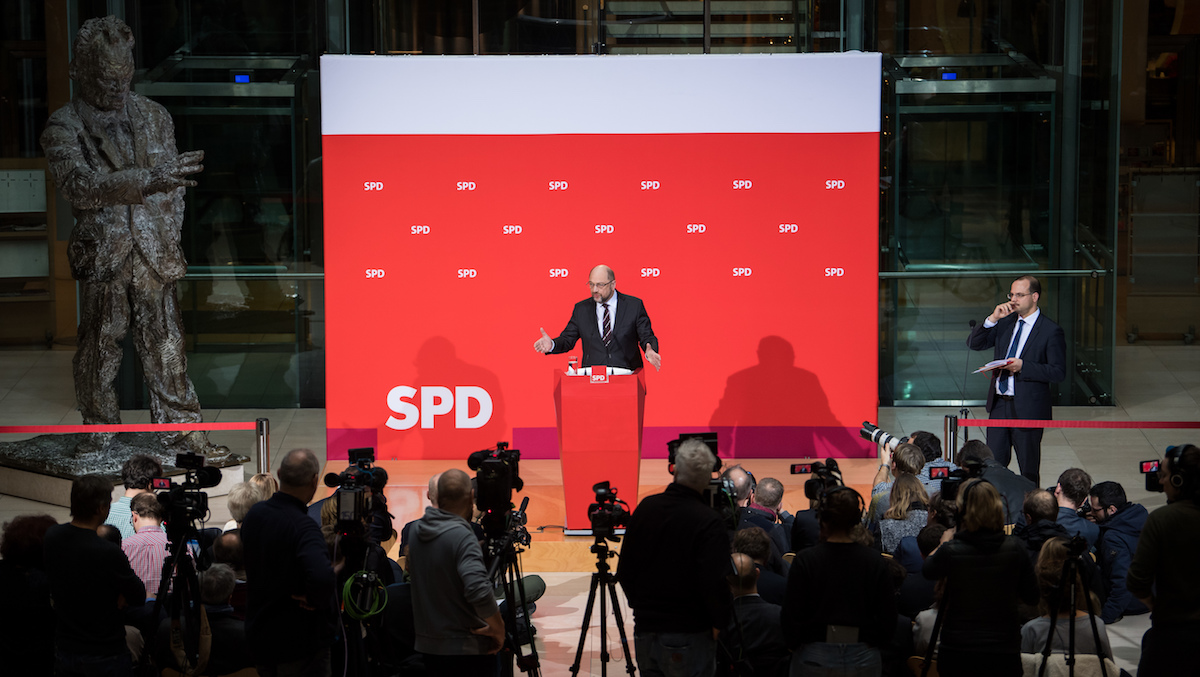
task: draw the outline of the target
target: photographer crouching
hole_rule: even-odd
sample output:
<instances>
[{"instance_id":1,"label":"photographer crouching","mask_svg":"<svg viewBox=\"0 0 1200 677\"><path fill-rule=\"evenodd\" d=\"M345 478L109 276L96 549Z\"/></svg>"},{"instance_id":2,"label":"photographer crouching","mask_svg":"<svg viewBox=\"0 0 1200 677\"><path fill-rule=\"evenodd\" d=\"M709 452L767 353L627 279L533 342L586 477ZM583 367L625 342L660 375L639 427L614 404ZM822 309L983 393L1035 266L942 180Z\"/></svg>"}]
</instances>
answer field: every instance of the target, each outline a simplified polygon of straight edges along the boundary
<instances>
[{"instance_id":1,"label":"photographer crouching","mask_svg":"<svg viewBox=\"0 0 1200 677\"><path fill-rule=\"evenodd\" d=\"M731 596L724 576L730 571L730 541L721 518L701 497L709 485L716 459L706 444L694 438L681 442L676 453L675 478L665 491L641 501L629 520L616 574L633 610L636 660L644 676L669 675L705 676L714 674L718 628L725 628L731 616Z\"/></svg>"}]
</instances>

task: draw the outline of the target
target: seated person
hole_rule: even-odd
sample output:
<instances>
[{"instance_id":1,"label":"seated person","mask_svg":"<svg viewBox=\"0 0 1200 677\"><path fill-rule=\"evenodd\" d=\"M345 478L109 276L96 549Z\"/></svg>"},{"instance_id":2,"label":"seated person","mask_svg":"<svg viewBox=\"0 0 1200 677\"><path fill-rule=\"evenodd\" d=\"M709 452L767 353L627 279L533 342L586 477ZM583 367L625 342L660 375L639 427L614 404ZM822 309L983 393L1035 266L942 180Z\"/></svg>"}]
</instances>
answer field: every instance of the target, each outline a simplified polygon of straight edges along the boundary
<instances>
[{"instance_id":1,"label":"seated person","mask_svg":"<svg viewBox=\"0 0 1200 677\"><path fill-rule=\"evenodd\" d=\"M874 478L868 524L872 526L880 520L890 504L890 492L895 478L903 474L915 476L920 473L925 464L924 456L920 449L913 444L900 443L893 452L883 451L879 468ZM889 472L893 480L888 480Z\"/></svg>"},{"instance_id":2,"label":"seated person","mask_svg":"<svg viewBox=\"0 0 1200 677\"><path fill-rule=\"evenodd\" d=\"M51 515L39 514L35 515L21 515L4 524L3 535L0 539L0 595L5 601L8 612L0 615L0 656L4 657L5 674L48 677L54 672L54 637L55 615L51 603L50 587L44 568L43 543L46 532L57 523Z\"/></svg>"},{"instance_id":3,"label":"seated person","mask_svg":"<svg viewBox=\"0 0 1200 677\"><path fill-rule=\"evenodd\" d=\"M728 626L720 633L719 642L729 649L732 661L728 661L718 658L718 675L745 674L744 666L749 666L752 674L765 676L786 674L791 655L785 642L780 621L781 606L764 601L757 591L757 581L760 574L757 566L750 556L743 553L734 553L731 557L732 572L727 577L733 597L733 615Z\"/></svg>"},{"instance_id":4,"label":"seated person","mask_svg":"<svg viewBox=\"0 0 1200 677\"><path fill-rule=\"evenodd\" d=\"M915 537L926 524L928 519L928 497L922 485L914 475L902 474L894 481L888 507L879 523L881 551L888 554L894 554L901 539L908 536Z\"/></svg>"},{"instance_id":5,"label":"seated person","mask_svg":"<svg viewBox=\"0 0 1200 677\"><path fill-rule=\"evenodd\" d=\"M1021 631L1021 653L1041 653L1052 634L1051 646L1053 652L1065 653L1069 645L1071 616L1075 617L1074 646L1077 655L1088 654L1112 658L1113 654L1104 623L1098 616L1094 618L1101 645L1098 650L1088 612L1088 599L1081 580L1076 571L1075 594L1073 600L1068 592L1069 588L1063 578L1064 565L1068 558L1068 539L1055 537L1047 541L1043 547L1036 564L1036 575L1041 594L1040 605L1043 615L1024 624ZM1051 609L1057 609L1057 618L1052 633L1050 615ZM1100 610L1093 600L1093 609Z\"/></svg>"},{"instance_id":6,"label":"seated person","mask_svg":"<svg viewBox=\"0 0 1200 677\"><path fill-rule=\"evenodd\" d=\"M244 621L236 616L229 602L236 583L233 570L225 564L213 564L209 569L199 574L200 592L211 634L211 643L204 675L228 675L253 665L246 638ZM155 658L159 668L169 668L183 672L179 658L183 654L182 635L178 640L172 637L172 620L168 618L158 626L155 648ZM185 633L191 629L187 619L180 619L180 630Z\"/></svg>"}]
</instances>

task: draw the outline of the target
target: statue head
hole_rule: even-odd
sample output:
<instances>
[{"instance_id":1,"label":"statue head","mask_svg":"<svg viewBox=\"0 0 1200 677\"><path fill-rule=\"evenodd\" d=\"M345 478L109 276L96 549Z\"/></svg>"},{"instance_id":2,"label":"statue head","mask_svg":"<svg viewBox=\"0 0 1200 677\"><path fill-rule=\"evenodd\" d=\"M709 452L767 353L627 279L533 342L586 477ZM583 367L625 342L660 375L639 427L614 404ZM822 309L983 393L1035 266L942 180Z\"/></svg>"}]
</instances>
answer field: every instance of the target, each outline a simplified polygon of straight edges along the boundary
<instances>
[{"instance_id":1,"label":"statue head","mask_svg":"<svg viewBox=\"0 0 1200 677\"><path fill-rule=\"evenodd\" d=\"M113 16L89 19L79 30L73 46L73 57L70 65L69 76L79 84L83 101L100 110L112 111L122 109L128 94L134 71L134 63L132 51L134 40L131 28L121 20Z\"/></svg>"}]
</instances>

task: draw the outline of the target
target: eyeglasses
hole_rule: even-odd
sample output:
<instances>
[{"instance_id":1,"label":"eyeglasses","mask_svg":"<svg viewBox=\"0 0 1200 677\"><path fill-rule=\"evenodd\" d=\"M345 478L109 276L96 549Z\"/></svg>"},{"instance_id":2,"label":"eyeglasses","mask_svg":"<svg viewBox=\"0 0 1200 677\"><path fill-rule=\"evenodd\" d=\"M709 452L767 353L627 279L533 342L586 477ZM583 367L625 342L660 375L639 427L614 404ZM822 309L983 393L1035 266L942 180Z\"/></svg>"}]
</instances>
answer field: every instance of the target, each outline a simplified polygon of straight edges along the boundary
<instances>
[{"instance_id":1,"label":"eyeglasses","mask_svg":"<svg viewBox=\"0 0 1200 677\"><path fill-rule=\"evenodd\" d=\"M588 286L593 289L601 289L608 286L612 284L613 281L610 281L602 283L595 283L588 281Z\"/></svg>"},{"instance_id":2,"label":"eyeglasses","mask_svg":"<svg viewBox=\"0 0 1200 677\"><path fill-rule=\"evenodd\" d=\"M1034 295L1031 293L1008 293L1007 296L1008 299L1011 300L1015 298L1018 299Z\"/></svg>"}]
</instances>

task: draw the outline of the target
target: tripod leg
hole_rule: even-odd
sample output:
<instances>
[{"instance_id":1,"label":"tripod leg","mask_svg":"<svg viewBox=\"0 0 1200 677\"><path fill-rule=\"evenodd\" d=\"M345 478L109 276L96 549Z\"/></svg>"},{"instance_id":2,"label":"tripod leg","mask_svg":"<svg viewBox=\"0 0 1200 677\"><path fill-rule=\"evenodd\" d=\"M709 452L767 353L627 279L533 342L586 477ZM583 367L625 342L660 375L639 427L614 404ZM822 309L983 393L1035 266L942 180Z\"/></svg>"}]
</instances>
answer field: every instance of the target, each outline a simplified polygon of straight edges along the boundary
<instances>
[{"instance_id":1,"label":"tripod leg","mask_svg":"<svg viewBox=\"0 0 1200 677\"><path fill-rule=\"evenodd\" d=\"M626 664L626 670L629 675L633 676L635 672L634 662L631 653L621 614L616 590L615 579L610 575L606 576L605 584L611 597L612 603L612 607L623 651Z\"/></svg>"},{"instance_id":2,"label":"tripod leg","mask_svg":"<svg viewBox=\"0 0 1200 677\"><path fill-rule=\"evenodd\" d=\"M570 669L571 675L578 675L581 663L583 651L586 643L587 634L590 628L590 624L595 600L599 583L599 573L592 573L588 599L586 604L584 617L578 645L574 662Z\"/></svg>"}]
</instances>

